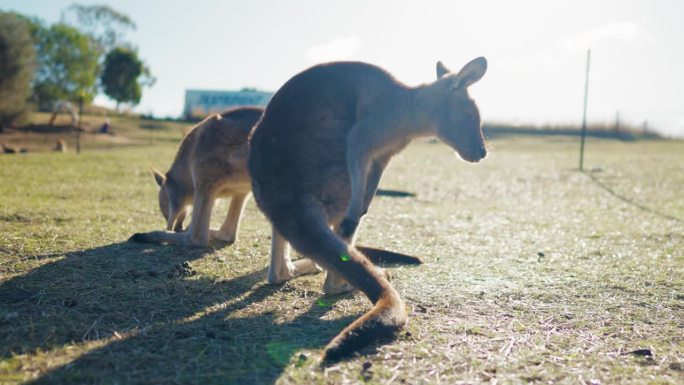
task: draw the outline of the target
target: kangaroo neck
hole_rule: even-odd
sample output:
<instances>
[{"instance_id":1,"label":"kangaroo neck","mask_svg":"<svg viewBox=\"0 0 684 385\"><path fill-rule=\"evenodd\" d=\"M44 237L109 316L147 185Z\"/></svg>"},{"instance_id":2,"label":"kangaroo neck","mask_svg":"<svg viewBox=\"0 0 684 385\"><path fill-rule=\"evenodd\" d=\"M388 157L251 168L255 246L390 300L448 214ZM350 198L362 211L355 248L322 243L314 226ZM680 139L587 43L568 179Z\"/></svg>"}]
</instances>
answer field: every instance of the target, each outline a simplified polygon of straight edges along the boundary
<instances>
[{"instance_id":1,"label":"kangaroo neck","mask_svg":"<svg viewBox=\"0 0 684 385\"><path fill-rule=\"evenodd\" d=\"M415 87L411 87L403 85L400 95L395 101L394 105L390 108L386 110L387 114L383 120L393 126L393 130L396 134L391 139L387 137L395 146L403 147L415 138L425 137L437 135L437 124L440 112L440 107L443 101L439 97L440 92L436 88L440 85L434 84L428 84Z\"/></svg>"}]
</instances>

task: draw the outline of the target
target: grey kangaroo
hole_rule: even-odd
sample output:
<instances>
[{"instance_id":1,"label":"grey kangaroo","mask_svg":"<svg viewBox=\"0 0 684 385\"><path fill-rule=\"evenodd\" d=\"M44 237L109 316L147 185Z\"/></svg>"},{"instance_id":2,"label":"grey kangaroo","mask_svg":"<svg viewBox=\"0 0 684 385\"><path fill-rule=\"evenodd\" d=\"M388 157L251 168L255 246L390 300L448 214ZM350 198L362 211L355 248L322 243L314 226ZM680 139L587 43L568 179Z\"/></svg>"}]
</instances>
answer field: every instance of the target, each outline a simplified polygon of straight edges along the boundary
<instances>
[{"instance_id":1,"label":"grey kangaroo","mask_svg":"<svg viewBox=\"0 0 684 385\"><path fill-rule=\"evenodd\" d=\"M406 324L408 316L405 304L387 279L353 243L354 234L375 193L382 174L390 159L417 137L437 136L454 149L467 162L479 162L487 153L482 133L479 111L466 90L486 73L487 61L481 57L473 60L456 73L451 73L441 62L437 63L437 81L417 87L410 87L398 81L380 67L358 62L339 62L317 65L294 76L277 91L251 134L248 165L254 197L258 206L272 223L274 239L287 240L297 250L328 270L324 286L326 292L344 291L351 286L362 291L374 305L370 310L339 333L324 349L323 360L333 360L345 356L379 338L392 336Z\"/></svg>"}]
</instances>

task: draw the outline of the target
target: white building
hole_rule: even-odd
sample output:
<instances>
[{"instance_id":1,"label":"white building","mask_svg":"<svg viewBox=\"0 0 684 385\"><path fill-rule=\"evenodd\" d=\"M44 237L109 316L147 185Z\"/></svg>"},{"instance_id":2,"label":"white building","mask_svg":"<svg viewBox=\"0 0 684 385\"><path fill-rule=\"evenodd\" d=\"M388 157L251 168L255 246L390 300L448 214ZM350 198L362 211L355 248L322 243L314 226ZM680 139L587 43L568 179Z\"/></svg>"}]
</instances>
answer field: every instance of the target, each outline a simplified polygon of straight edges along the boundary
<instances>
[{"instance_id":1,"label":"white building","mask_svg":"<svg viewBox=\"0 0 684 385\"><path fill-rule=\"evenodd\" d=\"M206 90L186 90L184 109L183 113L186 118L195 117L203 117L211 113L221 113L228 109L240 106L266 106L272 97L274 93L254 90L226 91Z\"/></svg>"}]
</instances>

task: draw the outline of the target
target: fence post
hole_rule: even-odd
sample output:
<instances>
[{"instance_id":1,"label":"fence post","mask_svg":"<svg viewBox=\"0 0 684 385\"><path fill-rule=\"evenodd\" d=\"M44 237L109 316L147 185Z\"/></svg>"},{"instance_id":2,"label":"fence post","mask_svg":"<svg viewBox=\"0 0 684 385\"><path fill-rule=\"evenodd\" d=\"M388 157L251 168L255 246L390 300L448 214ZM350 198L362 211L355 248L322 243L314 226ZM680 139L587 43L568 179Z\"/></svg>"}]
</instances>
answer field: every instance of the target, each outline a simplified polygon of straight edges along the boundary
<instances>
[{"instance_id":1,"label":"fence post","mask_svg":"<svg viewBox=\"0 0 684 385\"><path fill-rule=\"evenodd\" d=\"M83 102L83 96L79 96L79 103L78 122L77 126L76 145L76 153L80 153L81 148L80 147L80 134L82 127Z\"/></svg>"},{"instance_id":2,"label":"fence post","mask_svg":"<svg viewBox=\"0 0 684 385\"><path fill-rule=\"evenodd\" d=\"M583 172L583 163L585 142L586 132L586 119L587 105L588 93L589 77L590 61L591 51L590 48L587 52L586 67L584 96L583 117L581 135L580 159L579 164L579 170Z\"/></svg>"}]
</instances>

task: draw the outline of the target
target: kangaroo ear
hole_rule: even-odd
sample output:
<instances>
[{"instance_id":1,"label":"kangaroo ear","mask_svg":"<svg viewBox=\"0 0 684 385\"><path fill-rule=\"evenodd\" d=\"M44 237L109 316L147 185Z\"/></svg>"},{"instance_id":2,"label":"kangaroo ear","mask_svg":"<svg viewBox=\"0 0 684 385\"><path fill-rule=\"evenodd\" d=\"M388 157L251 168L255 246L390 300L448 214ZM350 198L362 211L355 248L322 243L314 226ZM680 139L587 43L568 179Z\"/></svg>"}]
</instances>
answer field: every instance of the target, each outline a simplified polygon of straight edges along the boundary
<instances>
[{"instance_id":1,"label":"kangaroo ear","mask_svg":"<svg viewBox=\"0 0 684 385\"><path fill-rule=\"evenodd\" d=\"M459 72L456 76L458 87L462 86L466 88L478 81L483 77L486 72L487 68L487 60L483 57L479 57L474 59L465 65Z\"/></svg>"},{"instance_id":2,"label":"kangaroo ear","mask_svg":"<svg viewBox=\"0 0 684 385\"><path fill-rule=\"evenodd\" d=\"M149 168L153 175L155 180L159 187L161 187L165 181L165 176L159 172L155 170L150 166Z\"/></svg>"},{"instance_id":3,"label":"kangaroo ear","mask_svg":"<svg viewBox=\"0 0 684 385\"><path fill-rule=\"evenodd\" d=\"M439 79L441 78L450 72L444 65L441 61L438 61L436 64L436 70L437 78Z\"/></svg>"}]
</instances>

